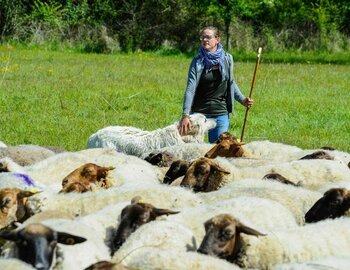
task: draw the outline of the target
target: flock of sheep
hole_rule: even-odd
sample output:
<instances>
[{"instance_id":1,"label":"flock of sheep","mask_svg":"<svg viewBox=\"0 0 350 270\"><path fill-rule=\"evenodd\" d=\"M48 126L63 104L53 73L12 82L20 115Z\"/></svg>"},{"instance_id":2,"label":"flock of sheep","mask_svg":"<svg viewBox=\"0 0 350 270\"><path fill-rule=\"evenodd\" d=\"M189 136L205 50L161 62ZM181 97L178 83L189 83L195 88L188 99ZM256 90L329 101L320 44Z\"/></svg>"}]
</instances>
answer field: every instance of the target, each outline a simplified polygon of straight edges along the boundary
<instances>
[{"instance_id":1,"label":"flock of sheep","mask_svg":"<svg viewBox=\"0 0 350 270\"><path fill-rule=\"evenodd\" d=\"M0 269L61 269L65 270L96 269L112 270L133 269L271 269L275 270L324 269L350 270L350 154L327 147L306 150L297 147L269 141L255 141L244 144L228 133L223 133L215 144L204 143L205 133L216 124L199 114L191 115L193 130L183 138L177 131L177 122L160 130L146 131L131 127L107 127L90 136L87 149L75 152L68 152L61 148L30 145L9 146L0 141Z\"/></svg>"}]
</instances>

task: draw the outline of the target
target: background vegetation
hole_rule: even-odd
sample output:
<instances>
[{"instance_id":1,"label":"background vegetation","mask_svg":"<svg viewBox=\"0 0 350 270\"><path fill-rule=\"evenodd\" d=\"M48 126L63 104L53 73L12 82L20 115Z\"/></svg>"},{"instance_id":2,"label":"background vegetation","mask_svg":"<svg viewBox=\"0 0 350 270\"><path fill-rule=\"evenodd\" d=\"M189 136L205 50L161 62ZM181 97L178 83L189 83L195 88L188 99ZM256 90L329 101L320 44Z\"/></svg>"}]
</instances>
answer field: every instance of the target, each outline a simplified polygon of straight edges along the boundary
<instances>
[{"instance_id":1,"label":"background vegetation","mask_svg":"<svg viewBox=\"0 0 350 270\"><path fill-rule=\"evenodd\" d=\"M30 46L44 46L52 49L73 48L83 52L109 53L119 51L151 51L160 50L167 53L192 52L197 50L199 28L209 24L215 25L223 30L223 43L228 50L234 49L240 53L251 53L261 46L265 52L273 53L307 52L340 53L350 51L350 2L346 0L159 0L12 0L0 0L0 42L24 43Z\"/></svg>"},{"instance_id":2,"label":"background vegetation","mask_svg":"<svg viewBox=\"0 0 350 270\"><path fill-rule=\"evenodd\" d=\"M141 53L108 55L28 49L3 46L0 49L0 127L0 139L9 145L28 144L62 146L67 150L74 151L84 149L89 136L100 128L111 125L130 125L150 130L166 126L178 120L181 116L183 97L188 67L191 59L183 55L173 56L163 56L152 53ZM348 87L350 84L349 67L345 65L271 63L265 59L263 53L254 93L255 104L249 114L245 137L246 141L266 139L298 146L304 148L317 148L327 145L349 152L350 113L348 106L350 96ZM235 71L236 80L242 91L247 95L249 91L255 63L242 61L236 62ZM243 106L236 104L236 115L232 117L230 132L240 137L245 110Z\"/></svg>"}]
</instances>

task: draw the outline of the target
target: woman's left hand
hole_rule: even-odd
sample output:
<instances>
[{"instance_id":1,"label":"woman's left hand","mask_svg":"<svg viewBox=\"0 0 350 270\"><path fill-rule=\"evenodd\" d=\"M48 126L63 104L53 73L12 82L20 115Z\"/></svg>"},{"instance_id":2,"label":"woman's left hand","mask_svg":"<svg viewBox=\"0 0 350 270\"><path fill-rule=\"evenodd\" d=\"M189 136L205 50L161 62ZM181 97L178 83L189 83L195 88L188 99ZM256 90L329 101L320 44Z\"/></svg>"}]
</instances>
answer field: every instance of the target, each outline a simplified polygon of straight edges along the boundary
<instances>
[{"instance_id":1,"label":"woman's left hand","mask_svg":"<svg viewBox=\"0 0 350 270\"><path fill-rule=\"evenodd\" d=\"M249 108L253 105L254 101L254 100L248 97L246 97L242 102L242 103L245 107Z\"/></svg>"}]
</instances>

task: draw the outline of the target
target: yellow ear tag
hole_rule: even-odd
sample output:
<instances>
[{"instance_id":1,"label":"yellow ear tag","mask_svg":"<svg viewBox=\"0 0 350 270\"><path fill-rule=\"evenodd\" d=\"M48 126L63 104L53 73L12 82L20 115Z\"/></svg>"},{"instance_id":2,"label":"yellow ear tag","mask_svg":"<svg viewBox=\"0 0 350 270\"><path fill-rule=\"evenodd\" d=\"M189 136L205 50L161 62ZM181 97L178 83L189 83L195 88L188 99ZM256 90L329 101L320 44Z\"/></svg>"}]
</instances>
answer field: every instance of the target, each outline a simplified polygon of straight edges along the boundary
<instances>
[{"instance_id":1,"label":"yellow ear tag","mask_svg":"<svg viewBox=\"0 0 350 270\"><path fill-rule=\"evenodd\" d=\"M34 188L32 188L27 191L30 191L32 193L40 193L41 191L41 190Z\"/></svg>"},{"instance_id":2,"label":"yellow ear tag","mask_svg":"<svg viewBox=\"0 0 350 270\"><path fill-rule=\"evenodd\" d=\"M241 141L238 137L237 140L238 142L242 142Z\"/></svg>"},{"instance_id":3,"label":"yellow ear tag","mask_svg":"<svg viewBox=\"0 0 350 270\"><path fill-rule=\"evenodd\" d=\"M75 244L75 240L72 238L67 238L65 242L67 243L65 244L71 245Z\"/></svg>"}]
</instances>

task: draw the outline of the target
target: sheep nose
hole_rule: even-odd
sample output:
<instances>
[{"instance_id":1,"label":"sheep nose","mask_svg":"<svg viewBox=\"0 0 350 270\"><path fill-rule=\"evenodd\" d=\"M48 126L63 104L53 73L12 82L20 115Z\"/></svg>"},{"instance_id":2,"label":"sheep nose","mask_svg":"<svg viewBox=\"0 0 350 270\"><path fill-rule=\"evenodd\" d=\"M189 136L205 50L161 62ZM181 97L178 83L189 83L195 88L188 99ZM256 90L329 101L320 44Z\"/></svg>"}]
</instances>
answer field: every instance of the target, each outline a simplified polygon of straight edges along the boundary
<instances>
[{"instance_id":1,"label":"sheep nose","mask_svg":"<svg viewBox=\"0 0 350 270\"><path fill-rule=\"evenodd\" d=\"M48 270L49 268L42 263L40 262L39 262L35 264L35 268L39 270Z\"/></svg>"}]
</instances>

